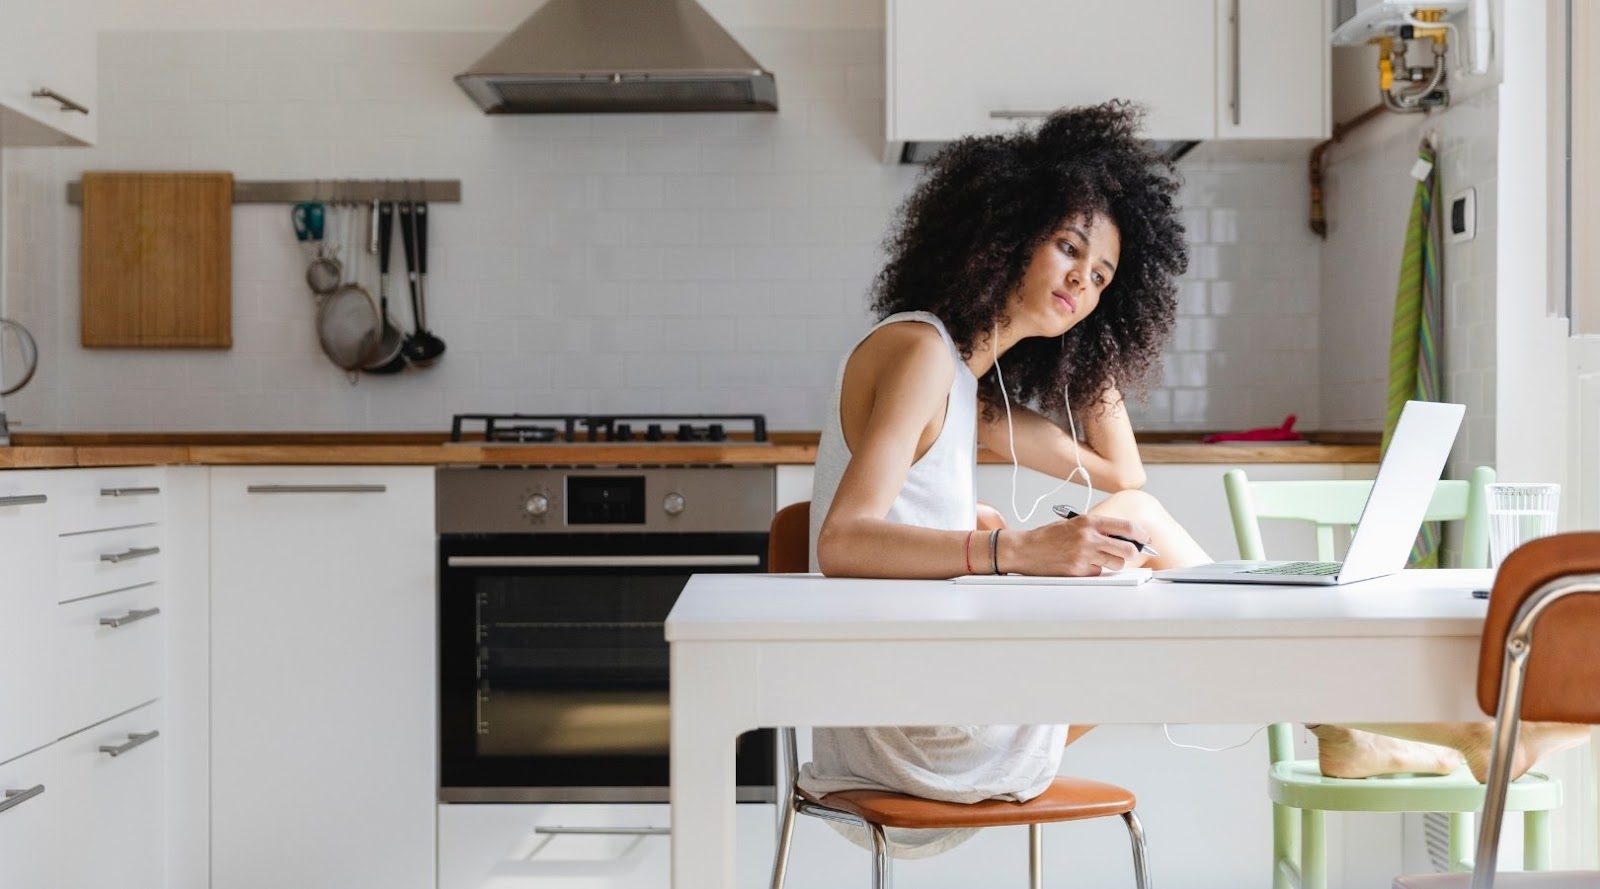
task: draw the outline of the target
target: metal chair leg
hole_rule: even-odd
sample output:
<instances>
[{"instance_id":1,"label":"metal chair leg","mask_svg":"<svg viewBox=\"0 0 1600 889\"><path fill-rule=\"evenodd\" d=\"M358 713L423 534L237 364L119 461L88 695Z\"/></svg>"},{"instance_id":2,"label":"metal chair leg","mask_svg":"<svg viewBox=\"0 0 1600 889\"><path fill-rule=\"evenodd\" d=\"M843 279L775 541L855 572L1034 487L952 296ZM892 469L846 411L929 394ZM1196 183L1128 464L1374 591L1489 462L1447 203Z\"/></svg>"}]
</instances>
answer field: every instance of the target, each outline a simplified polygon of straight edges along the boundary
<instances>
[{"instance_id":1,"label":"metal chair leg","mask_svg":"<svg viewBox=\"0 0 1600 889\"><path fill-rule=\"evenodd\" d=\"M774 859L771 881L771 889L783 889L796 812L793 797L783 801L780 832Z\"/></svg>"},{"instance_id":2,"label":"metal chair leg","mask_svg":"<svg viewBox=\"0 0 1600 889\"><path fill-rule=\"evenodd\" d=\"M887 840L882 825L868 823L867 827L871 835L873 850L872 889L892 889L891 866Z\"/></svg>"},{"instance_id":3,"label":"metal chair leg","mask_svg":"<svg viewBox=\"0 0 1600 889\"><path fill-rule=\"evenodd\" d=\"M1043 889L1042 874L1042 824L1035 823L1029 825L1029 863L1030 889Z\"/></svg>"},{"instance_id":4,"label":"metal chair leg","mask_svg":"<svg viewBox=\"0 0 1600 889\"><path fill-rule=\"evenodd\" d=\"M1129 833L1132 849L1136 886L1140 889L1150 889L1151 885L1148 866L1145 834L1141 823L1132 809L1122 815Z\"/></svg>"}]
</instances>

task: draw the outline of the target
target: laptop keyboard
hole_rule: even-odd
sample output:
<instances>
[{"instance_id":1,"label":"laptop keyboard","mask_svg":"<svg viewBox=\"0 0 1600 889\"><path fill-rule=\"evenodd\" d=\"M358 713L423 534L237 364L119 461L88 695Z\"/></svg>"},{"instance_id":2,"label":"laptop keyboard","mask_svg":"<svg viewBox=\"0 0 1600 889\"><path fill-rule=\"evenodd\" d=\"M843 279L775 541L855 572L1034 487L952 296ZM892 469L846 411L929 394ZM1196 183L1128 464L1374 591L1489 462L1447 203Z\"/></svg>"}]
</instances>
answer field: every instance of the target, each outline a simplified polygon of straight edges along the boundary
<instances>
[{"instance_id":1,"label":"laptop keyboard","mask_svg":"<svg viewBox=\"0 0 1600 889\"><path fill-rule=\"evenodd\" d=\"M1342 567L1342 562L1326 562L1298 561L1275 566L1244 570L1238 573L1255 574L1312 576L1322 576L1338 574Z\"/></svg>"}]
</instances>

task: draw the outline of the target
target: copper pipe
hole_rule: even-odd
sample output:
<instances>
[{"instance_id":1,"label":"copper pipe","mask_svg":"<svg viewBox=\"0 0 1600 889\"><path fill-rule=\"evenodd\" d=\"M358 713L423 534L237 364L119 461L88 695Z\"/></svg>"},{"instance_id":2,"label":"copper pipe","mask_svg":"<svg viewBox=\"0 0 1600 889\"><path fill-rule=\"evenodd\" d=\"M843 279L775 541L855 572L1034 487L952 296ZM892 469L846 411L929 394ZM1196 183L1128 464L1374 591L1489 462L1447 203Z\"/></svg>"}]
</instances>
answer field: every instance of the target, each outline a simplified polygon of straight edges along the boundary
<instances>
[{"instance_id":1,"label":"copper pipe","mask_svg":"<svg viewBox=\"0 0 1600 889\"><path fill-rule=\"evenodd\" d=\"M1313 232L1325 239L1327 229L1323 206L1322 182L1324 154L1331 145L1341 141L1350 132L1386 112L1384 105L1380 102L1348 121L1333 126L1331 137L1315 146L1309 157L1309 175L1311 202L1309 225Z\"/></svg>"}]
</instances>

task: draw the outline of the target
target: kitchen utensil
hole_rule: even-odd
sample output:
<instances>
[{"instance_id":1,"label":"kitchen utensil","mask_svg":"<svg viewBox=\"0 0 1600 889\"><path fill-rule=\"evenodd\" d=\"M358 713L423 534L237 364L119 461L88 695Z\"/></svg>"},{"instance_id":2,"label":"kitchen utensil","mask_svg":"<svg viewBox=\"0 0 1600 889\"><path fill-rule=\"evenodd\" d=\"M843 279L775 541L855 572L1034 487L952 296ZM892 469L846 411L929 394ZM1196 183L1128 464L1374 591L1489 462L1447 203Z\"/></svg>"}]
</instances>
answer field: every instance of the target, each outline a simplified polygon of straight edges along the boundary
<instances>
[{"instance_id":1,"label":"kitchen utensil","mask_svg":"<svg viewBox=\"0 0 1600 889\"><path fill-rule=\"evenodd\" d=\"M0 397L12 394L23 388L31 379L37 367L38 357L37 346L30 332L20 323L0 317ZM0 446L11 444L3 401L0 401Z\"/></svg>"},{"instance_id":2,"label":"kitchen utensil","mask_svg":"<svg viewBox=\"0 0 1600 889\"><path fill-rule=\"evenodd\" d=\"M88 348L230 348L232 340L233 176L224 172L181 172L147 173L90 171L83 174L80 254L81 276L79 326L82 345Z\"/></svg>"},{"instance_id":3,"label":"kitchen utensil","mask_svg":"<svg viewBox=\"0 0 1600 889\"><path fill-rule=\"evenodd\" d=\"M297 238L300 242L321 241L324 235L325 206L319 202L303 202L292 206L291 217Z\"/></svg>"},{"instance_id":4,"label":"kitchen utensil","mask_svg":"<svg viewBox=\"0 0 1600 889\"><path fill-rule=\"evenodd\" d=\"M391 374L403 371L408 363L403 350L405 339L404 333L394 321L388 310L389 259L391 250L394 206L390 201L375 202L373 233L379 269L379 307L382 327L375 356L372 362L362 369L375 374Z\"/></svg>"},{"instance_id":5,"label":"kitchen utensil","mask_svg":"<svg viewBox=\"0 0 1600 889\"><path fill-rule=\"evenodd\" d=\"M321 301L318 311L316 328L323 352L334 364L350 373L352 383L358 379L357 371L374 360L382 333L382 318L377 304L366 287L354 280L343 280L344 272L354 273L354 265L341 264L341 278L334 290ZM350 230L355 215L352 208L345 208L341 246L353 243Z\"/></svg>"},{"instance_id":6,"label":"kitchen utensil","mask_svg":"<svg viewBox=\"0 0 1600 889\"><path fill-rule=\"evenodd\" d=\"M414 319L414 330L403 347L406 358L419 367L429 366L443 354L446 348L445 342L426 329L425 296L427 249L427 204L423 202L409 202L401 207L401 221Z\"/></svg>"}]
</instances>

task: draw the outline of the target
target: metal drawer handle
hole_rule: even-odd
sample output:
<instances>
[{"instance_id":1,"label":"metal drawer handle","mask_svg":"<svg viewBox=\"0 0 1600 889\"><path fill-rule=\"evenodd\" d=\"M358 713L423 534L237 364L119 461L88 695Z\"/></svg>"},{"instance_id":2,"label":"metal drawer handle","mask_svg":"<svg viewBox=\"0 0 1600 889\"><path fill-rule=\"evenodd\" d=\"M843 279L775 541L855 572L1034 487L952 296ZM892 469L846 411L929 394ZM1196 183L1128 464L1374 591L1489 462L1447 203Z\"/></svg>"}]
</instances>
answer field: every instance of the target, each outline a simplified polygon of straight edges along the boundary
<instances>
[{"instance_id":1,"label":"metal drawer handle","mask_svg":"<svg viewBox=\"0 0 1600 889\"><path fill-rule=\"evenodd\" d=\"M586 567L609 568L636 567L727 567L758 566L761 558L757 555L647 556L620 556L452 556L447 559L448 567Z\"/></svg>"},{"instance_id":2,"label":"metal drawer handle","mask_svg":"<svg viewBox=\"0 0 1600 889\"><path fill-rule=\"evenodd\" d=\"M309 494L332 493L385 493L388 486L381 484L312 485L247 485L247 492L254 494L289 494L302 493Z\"/></svg>"},{"instance_id":3,"label":"metal drawer handle","mask_svg":"<svg viewBox=\"0 0 1600 889\"><path fill-rule=\"evenodd\" d=\"M0 814L26 801L44 793L46 785L40 784L24 790L5 790L4 800L0 800Z\"/></svg>"},{"instance_id":4,"label":"metal drawer handle","mask_svg":"<svg viewBox=\"0 0 1600 889\"><path fill-rule=\"evenodd\" d=\"M48 501L47 495L41 494L33 494L31 495L20 495L0 497L0 507L40 504L44 503Z\"/></svg>"},{"instance_id":5,"label":"metal drawer handle","mask_svg":"<svg viewBox=\"0 0 1600 889\"><path fill-rule=\"evenodd\" d=\"M107 497L117 497L141 495L153 495L161 493L159 487L152 486L148 487L100 488L100 496Z\"/></svg>"},{"instance_id":6,"label":"metal drawer handle","mask_svg":"<svg viewBox=\"0 0 1600 889\"><path fill-rule=\"evenodd\" d=\"M105 753L114 758L123 754L158 737L160 733L157 729L146 733L136 733L130 732L126 735L128 739L125 743L118 745L102 745L98 748L100 752Z\"/></svg>"},{"instance_id":7,"label":"metal drawer handle","mask_svg":"<svg viewBox=\"0 0 1600 889\"><path fill-rule=\"evenodd\" d=\"M161 551L159 546L152 547L133 547L119 553L104 553L99 556L99 561L114 563L155 555Z\"/></svg>"},{"instance_id":8,"label":"metal drawer handle","mask_svg":"<svg viewBox=\"0 0 1600 889\"><path fill-rule=\"evenodd\" d=\"M100 619L99 624L113 629L158 615L160 611L159 606L147 609L132 609L125 615L121 617L109 617Z\"/></svg>"},{"instance_id":9,"label":"metal drawer handle","mask_svg":"<svg viewBox=\"0 0 1600 889\"><path fill-rule=\"evenodd\" d=\"M62 111L76 111L86 115L90 113L88 108L48 88L41 88L32 92L32 98L46 98L51 99L59 103Z\"/></svg>"},{"instance_id":10,"label":"metal drawer handle","mask_svg":"<svg viewBox=\"0 0 1600 889\"><path fill-rule=\"evenodd\" d=\"M559 835L601 835L646 836L670 835L671 831L669 827L586 827L540 826L534 828L534 834Z\"/></svg>"}]
</instances>

